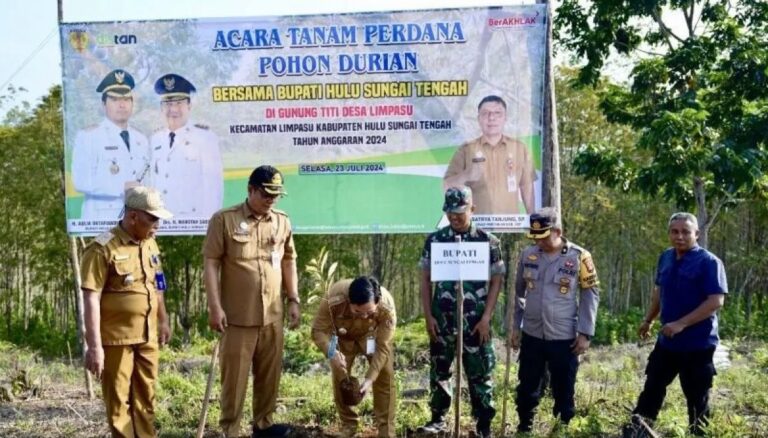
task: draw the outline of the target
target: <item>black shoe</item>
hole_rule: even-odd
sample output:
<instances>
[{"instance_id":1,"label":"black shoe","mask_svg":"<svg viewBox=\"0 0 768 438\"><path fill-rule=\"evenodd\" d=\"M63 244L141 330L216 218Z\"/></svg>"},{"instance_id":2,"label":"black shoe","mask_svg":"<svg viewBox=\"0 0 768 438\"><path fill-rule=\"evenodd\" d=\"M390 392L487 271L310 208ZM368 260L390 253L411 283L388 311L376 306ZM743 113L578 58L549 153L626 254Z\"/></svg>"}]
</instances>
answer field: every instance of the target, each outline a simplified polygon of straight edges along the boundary
<instances>
[{"instance_id":1,"label":"black shoe","mask_svg":"<svg viewBox=\"0 0 768 438\"><path fill-rule=\"evenodd\" d=\"M433 419L424 425L418 428L417 431L422 433L431 434L437 434L442 433L447 431L447 426L444 420L440 419Z\"/></svg>"},{"instance_id":2,"label":"black shoe","mask_svg":"<svg viewBox=\"0 0 768 438\"><path fill-rule=\"evenodd\" d=\"M646 427L640 417L636 414L632 416L631 421L622 427L622 438L647 438L651 436L648 432Z\"/></svg>"},{"instance_id":3,"label":"black shoe","mask_svg":"<svg viewBox=\"0 0 768 438\"><path fill-rule=\"evenodd\" d=\"M286 425L278 424L274 424L266 429L259 429L255 427L253 429L252 438L271 438L286 437L290 435L292 431L291 427Z\"/></svg>"}]
</instances>

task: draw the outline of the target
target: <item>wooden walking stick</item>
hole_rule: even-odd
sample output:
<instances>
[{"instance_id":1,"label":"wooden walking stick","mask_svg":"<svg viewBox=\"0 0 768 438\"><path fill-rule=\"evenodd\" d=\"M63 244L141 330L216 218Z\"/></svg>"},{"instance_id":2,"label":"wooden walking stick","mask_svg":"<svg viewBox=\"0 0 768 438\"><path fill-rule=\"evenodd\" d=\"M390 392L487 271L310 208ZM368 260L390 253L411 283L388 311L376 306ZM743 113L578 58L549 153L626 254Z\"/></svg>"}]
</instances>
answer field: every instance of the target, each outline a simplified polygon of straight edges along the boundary
<instances>
[{"instance_id":1,"label":"wooden walking stick","mask_svg":"<svg viewBox=\"0 0 768 438\"><path fill-rule=\"evenodd\" d=\"M215 376L215 370L218 359L220 344L220 339L217 339L216 343L215 343L211 358L209 374L208 375L207 384L197 431L196 438L202 438L204 433L209 405L209 401Z\"/></svg>"},{"instance_id":2,"label":"wooden walking stick","mask_svg":"<svg viewBox=\"0 0 768 438\"><path fill-rule=\"evenodd\" d=\"M459 274L456 309L457 327L458 333L456 343L456 361L455 392L454 397L455 407L454 411L455 415L454 436L456 438L460 437L460 424L461 410L460 406L461 400L461 377L463 349L463 305L464 295L462 277L460 267ZM456 235L455 239L457 243L461 244L461 235Z\"/></svg>"}]
</instances>

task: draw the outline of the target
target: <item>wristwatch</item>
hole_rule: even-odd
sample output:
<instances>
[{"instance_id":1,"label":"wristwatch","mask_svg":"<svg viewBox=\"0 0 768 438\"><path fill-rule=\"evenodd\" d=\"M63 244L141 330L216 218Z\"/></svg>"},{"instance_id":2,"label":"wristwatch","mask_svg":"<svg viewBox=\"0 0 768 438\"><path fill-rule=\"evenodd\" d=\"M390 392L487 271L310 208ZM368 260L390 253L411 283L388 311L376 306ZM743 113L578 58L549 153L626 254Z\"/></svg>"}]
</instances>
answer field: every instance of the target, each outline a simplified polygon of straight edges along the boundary
<instances>
[{"instance_id":1,"label":"wristwatch","mask_svg":"<svg viewBox=\"0 0 768 438\"><path fill-rule=\"evenodd\" d=\"M591 341L592 336L579 332L579 334L585 337L587 341Z\"/></svg>"},{"instance_id":2,"label":"wristwatch","mask_svg":"<svg viewBox=\"0 0 768 438\"><path fill-rule=\"evenodd\" d=\"M301 305L300 297L298 295L291 297L287 297L287 301L289 302L293 302L299 305Z\"/></svg>"}]
</instances>

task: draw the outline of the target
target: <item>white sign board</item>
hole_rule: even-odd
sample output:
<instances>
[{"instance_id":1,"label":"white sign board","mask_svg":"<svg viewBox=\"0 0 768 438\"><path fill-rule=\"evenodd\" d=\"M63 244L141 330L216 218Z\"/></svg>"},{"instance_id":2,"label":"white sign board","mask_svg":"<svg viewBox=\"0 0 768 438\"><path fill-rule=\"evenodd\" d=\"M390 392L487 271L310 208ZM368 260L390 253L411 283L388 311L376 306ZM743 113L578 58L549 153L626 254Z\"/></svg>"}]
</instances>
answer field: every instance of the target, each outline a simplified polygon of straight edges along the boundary
<instances>
[{"instance_id":1,"label":"white sign board","mask_svg":"<svg viewBox=\"0 0 768 438\"><path fill-rule=\"evenodd\" d=\"M449 243L433 242L431 246L431 281L488 281L490 265L490 250L488 242L453 242Z\"/></svg>"}]
</instances>

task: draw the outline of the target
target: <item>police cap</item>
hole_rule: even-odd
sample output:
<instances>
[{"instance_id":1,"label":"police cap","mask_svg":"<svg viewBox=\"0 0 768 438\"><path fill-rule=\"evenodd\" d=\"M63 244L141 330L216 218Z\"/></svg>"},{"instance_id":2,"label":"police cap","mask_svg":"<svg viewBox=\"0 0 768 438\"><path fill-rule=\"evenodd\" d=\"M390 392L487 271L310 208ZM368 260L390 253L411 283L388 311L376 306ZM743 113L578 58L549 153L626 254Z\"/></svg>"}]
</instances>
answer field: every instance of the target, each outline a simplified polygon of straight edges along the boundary
<instances>
[{"instance_id":1,"label":"police cap","mask_svg":"<svg viewBox=\"0 0 768 438\"><path fill-rule=\"evenodd\" d=\"M530 216L530 223L529 232L527 235L528 238L535 239L543 239L547 237L551 234L552 225L552 219L548 216L537 213L535 213Z\"/></svg>"}]
</instances>

